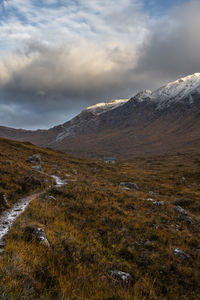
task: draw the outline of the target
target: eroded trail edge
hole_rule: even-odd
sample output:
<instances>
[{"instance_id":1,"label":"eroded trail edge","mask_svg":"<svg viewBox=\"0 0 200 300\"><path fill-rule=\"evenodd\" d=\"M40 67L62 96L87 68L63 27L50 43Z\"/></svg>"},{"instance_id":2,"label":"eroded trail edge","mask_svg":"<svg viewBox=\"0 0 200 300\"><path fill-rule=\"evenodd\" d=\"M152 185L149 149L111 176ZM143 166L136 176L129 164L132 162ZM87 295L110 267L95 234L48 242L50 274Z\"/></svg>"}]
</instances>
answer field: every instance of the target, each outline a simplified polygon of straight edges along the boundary
<instances>
[{"instance_id":1,"label":"eroded trail edge","mask_svg":"<svg viewBox=\"0 0 200 300\"><path fill-rule=\"evenodd\" d=\"M25 197L21 199L10 208L3 212L0 216L0 255L3 251L4 246L5 248L5 239L4 241L5 236L10 230L18 217L25 211L31 201L35 199L40 193L36 193ZM56 187L60 187L64 185L68 183L59 177L55 175L51 175L44 174L46 175L53 178L56 182Z\"/></svg>"}]
</instances>

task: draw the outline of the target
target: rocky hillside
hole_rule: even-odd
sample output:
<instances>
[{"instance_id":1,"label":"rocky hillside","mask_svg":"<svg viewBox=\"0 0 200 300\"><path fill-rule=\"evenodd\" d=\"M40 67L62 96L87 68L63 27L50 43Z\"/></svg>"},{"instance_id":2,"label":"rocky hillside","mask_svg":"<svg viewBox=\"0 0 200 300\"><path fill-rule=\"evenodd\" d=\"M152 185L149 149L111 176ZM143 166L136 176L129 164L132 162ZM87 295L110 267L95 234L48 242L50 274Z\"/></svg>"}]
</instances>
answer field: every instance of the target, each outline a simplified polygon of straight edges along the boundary
<instances>
[{"instance_id":1,"label":"rocky hillside","mask_svg":"<svg viewBox=\"0 0 200 300\"><path fill-rule=\"evenodd\" d=\"M88 108L83 111L77 116L70 121L46 131L42 130L34 131L15 130L2 127L0 129L0 136L8 137L12 139L32 141L35 144L60 150L79 155L96 157L106 155L112 155L123 158L141 155L152 155L181 152L198 152L200 147L200 73L196 73L168 84L153 92L149 91L142 91L129 100L116 100L106 103L101 103Z\"/></svg>"},{"instance_id":2,"label":"rocky hillside","mask_svg":"<svg viewBox=\"0 0 200 300\"><path fill-rule=\"evenodd\" d=\"M0 140L0 162L1 190L7 197L13 192L13 202L19 198L16 189L27 195L36 191L40 193L20 216L6 237L2 252L2 246L0 242L0 300L43 299L129 300L160 299L172 300L187 299L200 299L199 288L199 276L200 260L199 233L200 191L199 187L200 173L200 155L182 155L139 158L110 166L98 160L72 158L63 153L36 147L30 144ZM48 177L34 169L35 163L40 164L45 174L58 176L67 182L64 186L57 186L51 184ZM34 177L41 185L36 188L23 180L24 176Z\"/></svg>"}]
</instances>

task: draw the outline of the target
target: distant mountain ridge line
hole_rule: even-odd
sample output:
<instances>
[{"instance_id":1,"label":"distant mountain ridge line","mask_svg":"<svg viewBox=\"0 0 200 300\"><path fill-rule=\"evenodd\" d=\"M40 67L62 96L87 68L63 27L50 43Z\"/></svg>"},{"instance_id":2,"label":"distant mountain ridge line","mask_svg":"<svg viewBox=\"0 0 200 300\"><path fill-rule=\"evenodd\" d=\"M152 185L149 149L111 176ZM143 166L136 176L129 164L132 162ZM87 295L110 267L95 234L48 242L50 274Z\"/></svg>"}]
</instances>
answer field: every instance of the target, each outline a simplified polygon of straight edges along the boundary
<instances>
[{"instance_id":1,"label":"distant mountain ridge line","mask_svg":"<svg viewBox=\"0 0 200 300\"><path fill-rule=\"evenodd\" d=\"M150 155L168 153L173 153L177 151L190 151L197 150L200 145L200 85L200 73L195 73L172 82L160 88L153 92L146 90L142 91L129 99L124 99L114 100L103 103L98 103L85 109L71 120L61 125L56 126L47 130L35 130L37 131L18 129L14 129L0 126L0 136L21 141L29 141L39 146L49 147L63 151L87 156L93 154L99 156L115 155L119 157L129 157L137 155Z\"/></svg>"}]
</instances>

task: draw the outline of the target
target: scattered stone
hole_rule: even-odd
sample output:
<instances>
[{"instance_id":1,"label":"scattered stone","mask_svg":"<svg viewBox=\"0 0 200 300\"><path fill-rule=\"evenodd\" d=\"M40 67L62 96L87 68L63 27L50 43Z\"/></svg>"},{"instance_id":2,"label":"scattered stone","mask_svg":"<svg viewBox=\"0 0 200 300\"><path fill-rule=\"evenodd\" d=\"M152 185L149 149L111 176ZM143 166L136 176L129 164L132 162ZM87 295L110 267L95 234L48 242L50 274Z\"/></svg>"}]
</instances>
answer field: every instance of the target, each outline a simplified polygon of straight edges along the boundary
<instances>
[{"instance_id":1,"label":"scattered stone","mask_svg":"<svg viewBox=\"0 0 200 300\"><path fill-rule=\"evenodd\" d=\"M36 237L40 244L42 244L49 247L50 246L49 242L46 237L45 233L43 229L38 227L35 232Z\"/></svg>"},{"instance_id":2,"label":"scattered stone","mask_svg":"<svg viewBox=\"0 0 200 300\"><path fill-rule=\"evenodd\" d=\"M49 196L49 199L54 202L56 202L56 198L53 196Z\"/></svg>"},{"instance_id":3,"label":"scattered stone","mask_svg":"<svg viewBox=\"0 0 200 300\"><path fill-rule=\"evenodd\" d=\"M41 164L41 158L39 154L35 154L30 156L26 159L26 162L31 163L37 163Z\"/></svg>"},{"instance_id":4,"label":"scattered stone","mask_svg":"<svg viewBox=\"0 0 200 300\"><path fill-rule=\"evenodd\" d=\"M122 182L121 181L120 186L126 187L124 188L134 189L138 190L139 188L136 183L126 182Z\"/></svg>"},{"instance_id":5,"label":"scattered stone","mask_svg":"<svg viewBox=\"0 0 200 300\"><path fill-rule=\"evenodd\" d=\"M131 189L127 187L123 187L123 190L128 191L132 190Z\"/></svg>"},{"instance_id":6,"label":"scattered stone","mask_svg":"<svg viewBox=\"0 0 200 300\"><path fill-rule=\"evenodd\" d=\"M193 220L190 216L186 215L181 215L180 218L181 220L189 224L193 224Z\"/></svg>"},{"instance_id":7,"label":"scattered stone","mask_svg":"<svg viewBox=\"0 0 200 300\"><path fill-rule=\"evenodd\" d=\"M181 207L180 206L176 206L174 209L179 215L180 219L185 222L189 224L193 224L193 219L189 216L188 215L186 211Z\"/></svg>"},{"instance_id":8,"label":"scattered stone","mask_svg":"<svg viewBox=\"0 0 200 300\"><path fill-rule=\"evenodd\" d=\"M175 211L181 215L187 215L186 211L181 207L180 206L176 206L174 209Z\"/></svg>"},{"instance_id":9,"label":"scattered stone","mask_svg":"<svg viewBox=\"0 0 200 300\"><path fill-rule=\"evenodd\" d=\"M164 206L164 202L162 201L156 201L152 203L154 204L152 205L159 206Z\"/></svg>"},{"instance_id":10,"label":"scattered stone","mask_svg":"<svg viewBox=\"0 0 200 300\"><path fill-rule=\"evenodd\" d=\"M149 194L152 195L156 195L158 193L152 192L154 191L149 191Z\"/></svg>"},{"instance_id":11,"label":"scattered stone","mask_svg":"<svg viewBox=\"0 0 200 300\"><path fill-rule=\"evenodd\" d=\"M152 202L154 202L154 199L150 198L148 198L145 200Z\"/></svg>"},{"instance_id":12,"label":"scattered stone","mask_svg":"<svg viewBox=\"0 0 200 300\"><path fill-rule=\"evenodd\" d=\"M9 204L7 198L5 194L1 192L0 195L0 204L1 202L4 206L9 207Z\"/></svg>"},{"instance_id":13,"label":"scattered stone","mask_svg":"<svg viewBox=\"0 0 200 300\"><path fill-rule=\"evenodd\" d=\"M32 170L33 169L37 171L42 171L42 169L41 165L36 165L38 166L32 166Z\"/></svg>"},{"instance_id":14,"label":"scattered stone","mask_svg":"<svg viewBox=\"0 0 200 300\"><path fill-rule=\"evenodd\" d=\"M182 259L187 260L191 260L191 256L187 254L183 251L178 248L175 248L174 251L174 255Z\"/></svg>"},{"instance_id":15,"label":"scattered stone","mask_svg":"<svg viewBox=\"0 0 200 300\"><path fill-rule=\"evenodd\" d=\"M24 230L24 236L27 241L31 241L35 238L39 243L48 247L50 247L49 241L47 239L44 230L42 228L35 226L26 226Z\"/></svg>"},{"instance_id":16,"label":"scattered stone","mask_svg":"<svg viewBox=\"0 0 200 300\"><path fill-rule=\"evenodd\" d=\"M110 272L109 270L109 275L113 277L115 279L121 281L121 283L128 285L130 285L133 281L133 277L128 273L122 271L116 270L111 270Z\"/></svg>"}]
</instances>

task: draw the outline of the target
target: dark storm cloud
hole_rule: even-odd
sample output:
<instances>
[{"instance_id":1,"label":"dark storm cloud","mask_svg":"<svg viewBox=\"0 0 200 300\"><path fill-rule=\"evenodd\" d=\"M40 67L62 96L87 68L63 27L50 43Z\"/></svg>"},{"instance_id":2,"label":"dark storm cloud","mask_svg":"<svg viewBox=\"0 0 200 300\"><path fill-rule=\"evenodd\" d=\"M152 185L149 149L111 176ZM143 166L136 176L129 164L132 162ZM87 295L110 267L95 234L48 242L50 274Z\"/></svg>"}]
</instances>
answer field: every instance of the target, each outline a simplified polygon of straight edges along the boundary
<instances>
[{"instance_id":1,"label":"dark storm cloud","mask_svg":"<svg viewBox=\"0 0 200 300\"><path fill-rule=\"evenodd\" d=\"M142 74L146 74L147 85L154 87L172 80L200 71L200 36L199 32L200 24L200 1L191 1L181 7L177 7L171 16L167 19L153 26L151 35L143 46L137 67L137 71ZM153 82L148 79L153 78Z\"/></svg>"}]
</instances>

